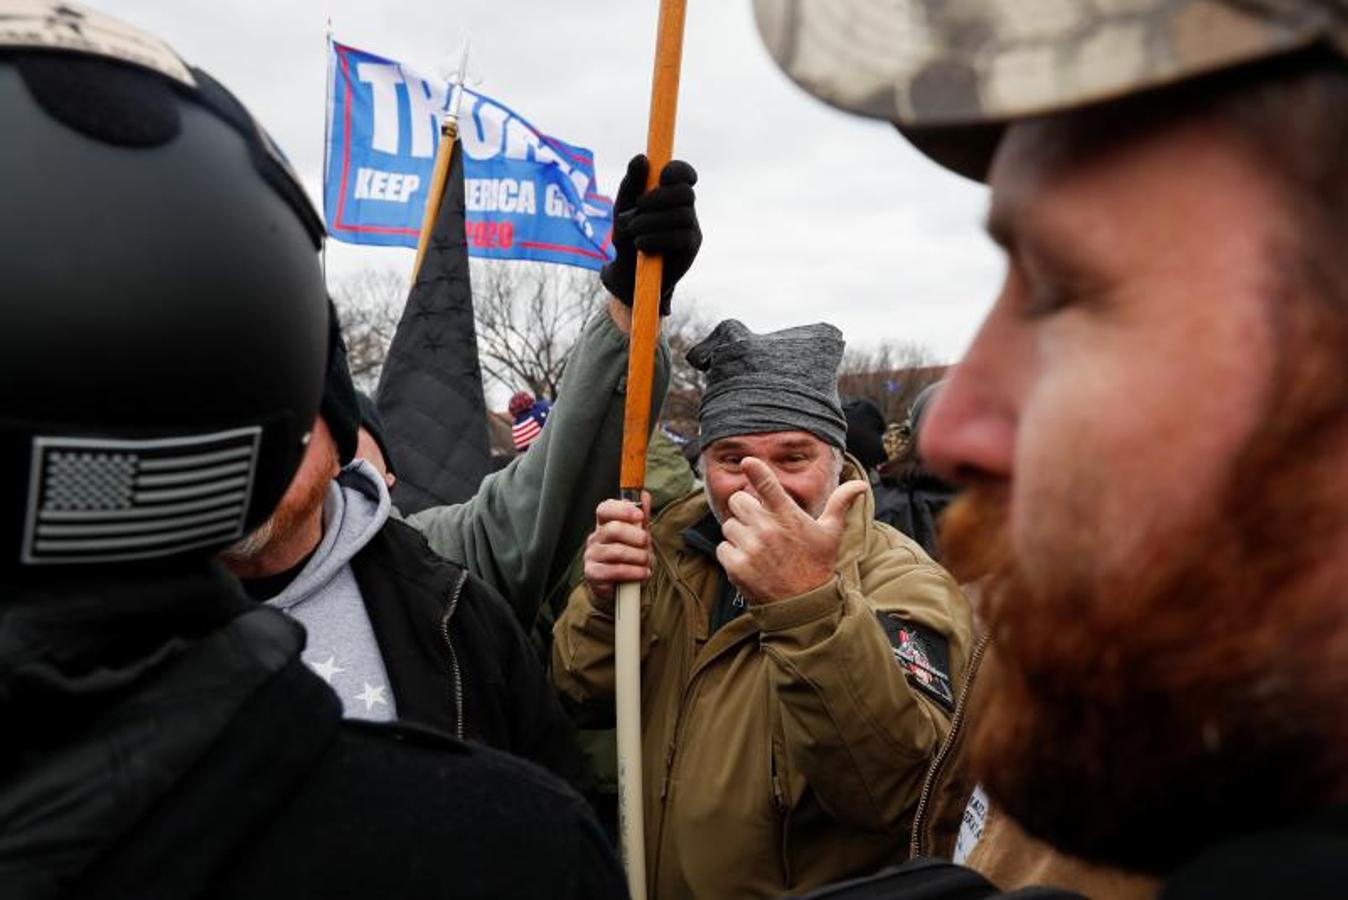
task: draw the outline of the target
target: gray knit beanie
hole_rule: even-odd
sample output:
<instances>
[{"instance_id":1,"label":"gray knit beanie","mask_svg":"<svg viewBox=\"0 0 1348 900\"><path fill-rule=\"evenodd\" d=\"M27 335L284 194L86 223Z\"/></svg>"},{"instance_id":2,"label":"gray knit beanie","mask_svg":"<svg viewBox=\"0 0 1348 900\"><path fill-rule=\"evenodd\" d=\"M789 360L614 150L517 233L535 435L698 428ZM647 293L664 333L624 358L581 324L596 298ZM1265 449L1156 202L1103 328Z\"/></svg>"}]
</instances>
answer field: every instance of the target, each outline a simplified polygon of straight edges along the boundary
<instances>
[{"instance_id":1,"label":"gray knit beanie","mask_svg":"<svg viewBox=\"0 0 1348 900\"><path fill-rule=\"evenodd\" d=\"M803 430L840 449L845 446L846 425L837 388L837 373L845 345L840 330L824 322L760 335L753 332L736 319L721 322L707 338L689 350L685 357L694 368L707 373L708 384L700 403L701 444L704 449L719 439L740 435Z\"/></svg>"}]
</instances>

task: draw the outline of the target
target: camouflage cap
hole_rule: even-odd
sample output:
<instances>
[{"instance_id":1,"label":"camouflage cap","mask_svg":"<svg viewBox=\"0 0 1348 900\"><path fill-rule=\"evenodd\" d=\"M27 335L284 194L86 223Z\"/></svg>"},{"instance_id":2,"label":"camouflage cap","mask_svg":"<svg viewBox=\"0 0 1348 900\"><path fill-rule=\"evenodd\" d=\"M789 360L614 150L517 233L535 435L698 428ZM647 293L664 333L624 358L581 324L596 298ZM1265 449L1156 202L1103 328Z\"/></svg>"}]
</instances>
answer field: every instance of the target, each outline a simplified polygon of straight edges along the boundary
<instances>
[{"instance_id":1,"label":"camouflage cap","mask_svg":"<svg viewBox=\"0 0 1348 900\"><path fill-rule=\"evenodd\" d=\"M189 87L196 87L196 81L189 68L166 43L155 37L103 14L71 3L52 0L5 0L0 16L0 52L9 47L73 52L103 57L150 69Z\"/></svg>"},{"instance_id":2,"label":"camouflage cap","mask_svg":"<svg viewBox=\"0 0 1348 900\"><path fill-rule=\"evenodd\" d=\"M1348 0L753 0L758 29L772 57L793 80L818 97L842 109L894 122L919 148L950 169L982 179L1003 122L1100 102L1323 43L1348 56Z\"/></svg>"}]
</instances>

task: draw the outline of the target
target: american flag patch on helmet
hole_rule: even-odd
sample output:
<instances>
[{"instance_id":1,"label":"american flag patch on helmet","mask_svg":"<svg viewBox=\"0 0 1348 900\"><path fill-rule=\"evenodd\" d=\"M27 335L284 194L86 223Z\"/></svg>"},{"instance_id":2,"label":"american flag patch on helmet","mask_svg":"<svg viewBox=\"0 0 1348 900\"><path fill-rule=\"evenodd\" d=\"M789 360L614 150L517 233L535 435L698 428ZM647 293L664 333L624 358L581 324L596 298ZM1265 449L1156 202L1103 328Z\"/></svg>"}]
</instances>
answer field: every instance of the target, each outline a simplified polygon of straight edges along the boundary
<instances>
[{"instance_id":1,"label":"american flag patch on helmet","mask_svg":"<svg viewBox=\"0 0 1348 900\"><path fill-rule=\"evenodd\" d=\"M110 562L163 556L236 539L243 535L262 429L253 426L211 434L142 440L36 436L33 441L29 497L21 557L24 564L56 564Z\"/></svg>"}]
</instances>

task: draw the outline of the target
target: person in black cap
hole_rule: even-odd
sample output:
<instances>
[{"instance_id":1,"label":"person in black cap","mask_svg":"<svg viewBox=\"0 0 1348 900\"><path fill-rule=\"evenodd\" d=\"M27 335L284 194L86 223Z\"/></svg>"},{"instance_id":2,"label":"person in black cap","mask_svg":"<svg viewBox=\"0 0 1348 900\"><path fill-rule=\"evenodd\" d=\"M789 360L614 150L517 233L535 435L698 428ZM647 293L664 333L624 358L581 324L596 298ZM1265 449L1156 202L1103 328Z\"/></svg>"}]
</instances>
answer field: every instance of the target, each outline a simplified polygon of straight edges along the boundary
<instances>
[{"instance_id":1,"label":"person in black cap","mask_svg":"<svg viewBox=\"0 0 1348 900\"><path fill-rule=\"evenodd\" d=\"M0 891L7 900L65 897L124 898L354 896L622 896L622 880L605 840L580 798L555 778L507 756L418 729L344 723L336 695L300 661L305 634L296 622L247 598L213 555L269 516L296 471L320 402L329 323L317 254L324 228L282 157L232 95L148 34L68 3L8 4L0 18L0 175L8 223L0 253L6 292L0 311L0 454L10 473L0 488Z\"/></svg>"},{"instance_id":2,"label":"person in black cap","mask_svg":"<svg viewBox=\"0 0 1348 900\"><path fill-rule=\"evenodd\" d=\"M553 678L568 700L581 706L612 704L615 584L644 580L642 669L648 868L651 893L666 898L775 896L876 867L902 854L918 797L918 781L947 730L968 653L971 625L968 605L955 582L912 541L874 519L869 484L858 462L843 454L846 426L836 387L843 342L837 329L823 323L760 335L729 319L687 354L690 364L708 374L700 411L704 488L673 502L647 529L643 510L617 500L600 503L584 559L585 583L573 592L554 632Z\"/></svg>"},{"instance_id":3,"label":"person in black cap","mask_svg":"<svg viewBox=\"0 0 1348 900\"><path fill-rule=\"evenodd\" d=\"M924 466L919 450L921 430L925 412L942 384L938 382L924 388L914 400L902 429L903 438L895 458L884 461L878 468L878 482L875 487L877 517L915 540L935 559L941 560L938 530L941 515L958 493L958 487Z\"/></svg>"},{"instance_id":4,"label":"person in black cap","mask_svg":"<svg viewBox=\"0 0 1348 900\"><path fill-rule=\"evenodd\" d=\"M846 449L862 466L869 475L886 460L883 436L886 425L883 415L875 402L865 398L857 398L844 403L842 409L847 424L846 437Z\"/></svg>"}]
</instances>

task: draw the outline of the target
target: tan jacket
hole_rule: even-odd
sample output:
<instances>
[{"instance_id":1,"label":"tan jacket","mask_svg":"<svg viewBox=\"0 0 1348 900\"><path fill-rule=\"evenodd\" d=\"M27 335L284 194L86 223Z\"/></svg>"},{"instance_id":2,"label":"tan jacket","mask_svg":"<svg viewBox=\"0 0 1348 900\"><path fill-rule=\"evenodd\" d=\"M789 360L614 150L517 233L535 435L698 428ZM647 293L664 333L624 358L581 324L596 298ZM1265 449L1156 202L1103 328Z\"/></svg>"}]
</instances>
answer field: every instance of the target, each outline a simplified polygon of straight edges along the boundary
<instances>
[{"instance_id":1,"label":"tan jacket","mask_svg":"<svg viewBox=\"0 0 1348 900\"><path fill-rule=\"evenodd\" d=\"M970 645L971 621L967 603L955 582L912 541L874 519L870 492L851 508L835 580L799 597L751 608L710 635L710 611L720 586L720 570L709 557L685 544L681 533L707 515L707 503L700 491L672 504L652 525L656 562L642 601L644 659L642 670L643 748L648 879L652 898L772 896L807 889L902 861L922 776L949 726L948 708L914 685L876 613L928 629L947 641L952 691L958 693ZM613 693L613 612L581 585L556 625L553 653L553 679L571 701L609 703Z\"/></svg>"},{"instance_id":2,"label":"tan jacket","mask_svg":"<svg viewBox=\"0 0 1348 900\"><path fill-rule=\"evenodd\" d=\"M987 681L978 678L988 639L986 635L977 640L952 727L927 774L913 828L911 855L954 859L958 843L966 855L956 860L982 874L1005 892L1031 886L1048 886L1076 891L1084 896L1104 900L1141 900L1157 896L1158 884L1153 879L1113 868L1095 865L1062 853L1025 833L1016 821L978 791L978 801L971 803L977 789L967 771L963 739L969 728L969 709L977 710Z\"/></svg>"}]
</instances>

